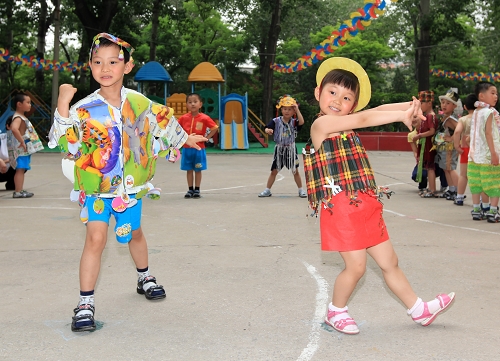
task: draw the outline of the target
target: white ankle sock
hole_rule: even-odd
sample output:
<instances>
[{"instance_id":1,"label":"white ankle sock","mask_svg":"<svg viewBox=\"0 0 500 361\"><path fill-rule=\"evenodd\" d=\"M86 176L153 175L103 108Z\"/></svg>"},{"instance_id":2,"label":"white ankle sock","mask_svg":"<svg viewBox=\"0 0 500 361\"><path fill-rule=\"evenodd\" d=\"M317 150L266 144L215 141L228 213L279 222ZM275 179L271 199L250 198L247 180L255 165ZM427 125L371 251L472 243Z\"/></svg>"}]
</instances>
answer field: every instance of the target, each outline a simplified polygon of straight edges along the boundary
<instances>
[{"instance_id":1,"label":"white ankle sock","mask_svg":"<svg viewBox=\"0 0 500 361\"><path fill-rule=\"evenodd\" d=\"M86 304L94 306L94 295L89 295L91 296L80 296L80 300L78 306ZM76 313L79 315L86 315L93 316L93 312L89 309L83 309L79 311ZM83 320L80 321L84 321L84 318Z\"/></svg>"},{"instance_id":2,"label":"white ankle sock","mask_svg":"<svg viewBox=\"0 0 500 361\"><path fill-rule=\"evenodd\" d=\"M440 308L440 304L438 299L437 298L427 302L423 302L422 299L418 298L415 304L412 308L407 311L408 315L410 315L415 318L421 316L423 313L425 304L427 304L428 310L431 314L435 313Z\"/></svg>"},{"instance_id":3,"label":"white ankle sock","mask_svg":"<svg viewBox=\"0 0 500 361\"><path fill-rule=\"evenodd\" d=\"M142 272L138 271L137 272L139 278L138 280L140 281L144 279L145 278L150 276L149 269L148 267L146 270L147 271ZM156 283L154 282L148 282L143 284L143 290L146 291L151 287L156 285Z\"/></svg>"},{"instance_id":4,"label":"white ankle sock","mask_svg":"<svg viewBox=\"0 0 500 361\"><path fill-rule=\"evenodd\" d=\"M341 321L345 319L352 318L348 313L348 307L346 306L342 308L335 307L331 302L328 307L329 312L330 311L337 312L343 312L339 314L336 314L332 317L327 319L332 325L339 321ZM346 325L344 328L345 331L354 331L358 330L358 327L354 324L355 325L350 324L352 325Z\"/></svg>"}]
</instances>

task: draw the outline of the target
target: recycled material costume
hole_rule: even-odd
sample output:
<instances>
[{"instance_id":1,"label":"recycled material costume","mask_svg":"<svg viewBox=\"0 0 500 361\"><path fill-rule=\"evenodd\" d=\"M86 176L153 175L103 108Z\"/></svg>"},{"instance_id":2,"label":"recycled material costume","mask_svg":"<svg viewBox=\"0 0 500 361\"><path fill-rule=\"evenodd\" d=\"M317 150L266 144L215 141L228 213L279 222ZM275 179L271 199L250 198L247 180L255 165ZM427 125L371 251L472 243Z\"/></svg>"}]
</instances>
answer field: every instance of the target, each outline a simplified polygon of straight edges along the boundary
<instances>
[{"instance_id":1,"label":"recycled material costume","mask_svg":"<svg viewBox=\"0 0 500 361\"><path fill-rule=\"evenodd\" d=\"M58 144L67 157L62 162L64 175L74 183L74 189L69 197L73 201L78 201L82 209L80 215L82 222L86 224L90 205L96 214L101 214L106 206L102 199L112 199L111 206L115 212L116 224L115 231L117 240L122 243L131 241L134 221L132 212L122 213L128 208L142 206L141 199L144 195L153 199L159 198L160 189L154 187L150 182L153 178L158 157L168 157L170 152L176 152L186 142L188 135L178 123L173 114L173 109L153 102L139 92L122 87L121 92L121 107L117 108L111 105L96 91L75 104L70 110L69 118L63 118L56 109L53 125L49 134L49 148L55 148Z\"/></svg>"},{"instance_id":2,"label":"recycled material costume","mask_svg":"<svg viewBox=\"0 0 500 361\"><path fill-rule=\"evenodd\" d=\"M10 165L13 169L17 169L17 161L18 157L25 157L44 149L42 144L36 131L31 123L28 118L21 114L16 112L13 116L13 119L18 117L24 122L26 126L26 130L22 137L25 143L27 148L26 152L20 147L20 143L14 135L12 131L8 130L6 139L8 148L8 152ZM28 169L30 169L28 161Z\"/></svg>"},{"instance_id":3,"label":"recycled material costume","mask_svg":"<svg viewBox=\"0 0 500 361\"><path fill-rule=\"evenodd\" d=\"M468 158L468 166L467 173L469 180L469 186L472 193L477 194L484 192L491 197L500 197L500 191L499 178L500 176L500 167L491 164L491 154L486 137L486 127L488 118L493 114L492 135L493 145L497 154L500 154L500 133L498 123L499 115L497 110L485 103L477 101L475 105L476 108L472 116L470 132L470 146Z\"/></svg>"},{"instance_id":4,"label":"recycled material costume","mask_svg":"<svg viewBox=\"0 0 500 361\"><path fill-rule=\"evenodd\" d=\"M308 196L308 200L315 216L320 210L321 249L327 251L350 251L364 249L381 243L389 239L385 223L382 216L383 206L379 199L384 193L390 198L391 192L386 188L376 186L374 175L365 150L357 133L342 133L337 136L325 139L317 152L308 146L303 150Z\"/></svg>"},{"instance_id":5,"label":"recycled material costume","mask_svg":"<svg viewBox=\"0 0 500 361\"><path fill-rule=\"evenodd\" d=\"M266 128L273 129L273 140L275 141L275 145L273 163L271 167L271 171L275 169L279 171L285 167L295 173L299 165L295 140L299 131L302 126L298 124L298 117L293 117L287 122L283 121L283 116L278 116L272 119L266 126ZM288 95L280 97L275 108L279 109L282 107L290 107L297 104L294 98Z\"/></svg>"}]
</instances>

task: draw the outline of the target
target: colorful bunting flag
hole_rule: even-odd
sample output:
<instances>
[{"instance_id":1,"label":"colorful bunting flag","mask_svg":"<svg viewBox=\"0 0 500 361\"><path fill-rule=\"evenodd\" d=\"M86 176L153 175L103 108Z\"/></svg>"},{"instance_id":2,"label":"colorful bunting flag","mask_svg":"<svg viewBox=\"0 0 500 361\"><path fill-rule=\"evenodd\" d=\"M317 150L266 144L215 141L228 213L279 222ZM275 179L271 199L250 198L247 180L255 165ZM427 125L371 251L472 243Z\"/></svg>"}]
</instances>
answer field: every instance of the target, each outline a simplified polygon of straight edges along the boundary
<instances>
[{"instance_id":1,"label":"colorful bunting flag","mask_svg":"<svg viewBox=\"0 0 500 361\"><path fill-rule=\"evenodd\" d=\"M274 63L270 67L275 71L285 73L289 73L302 70L322 60L332 53L338 48L345 45L347 40L355 36L367 27L371 25L371 21L381 15L385 12L386 0L365 0L365 6L350 14L350 19L346 20L338 29L333 31L331 35L317 46L294 62L283 64ZM398 0L388 0L395 2Z\"/></svg>"},{"instance_id":2,"label":"colorful bunting flag","mask_svg":"<svg viewBox=\"0 0 500 361\"><path fill-rule=\"evenodd\" d=\"M24 55L20 54L16 56L10 55L8 50L0 47L0 62L12 62L18 65L22 65L29 66L33 68L38 69L51 70L56 69L60 71L67 71L71 72L79 70L85 71L89 69L88 64L63 62L63 61L56 62L52 60L36 58L33 56Z\"/></svg>"}]
</instances>

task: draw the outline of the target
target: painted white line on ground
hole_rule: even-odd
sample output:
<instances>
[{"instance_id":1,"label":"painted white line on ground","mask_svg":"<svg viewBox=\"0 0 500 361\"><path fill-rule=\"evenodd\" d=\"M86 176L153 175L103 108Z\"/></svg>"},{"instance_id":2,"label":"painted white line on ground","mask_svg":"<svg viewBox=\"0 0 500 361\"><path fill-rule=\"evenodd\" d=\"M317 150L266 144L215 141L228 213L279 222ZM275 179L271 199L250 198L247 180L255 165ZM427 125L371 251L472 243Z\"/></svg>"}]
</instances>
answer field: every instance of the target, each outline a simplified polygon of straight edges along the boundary
<instances>
[{"instance_id":1,"label":"painted white line on ground","mask_svg":"<svg viewBox=\"0 0 500 361\"><path fill-rule=\"evenodd\" d=\"M416 218L415 221L417 221L443 226L465 230L473 231L483 233L491 234L500 235L500 232L487 231L485 230L467 227L462 227L433 221L429 220ZM392 213L393 214L402 217L407 217L409 216L399 213L386 209L384 209L384 212Z\"/></svg>"},{"instance_id":2,"label":"painted white line on ground","mask_svg":"<svg viewBox=\"0 0 500 361\"><path fill-rule=\"evenodd\" d=\"M264 184L266 183L257 183L259 184L247 185L243 185L231 187L216 188L210 189L203 189L203 192L214 191L227 190L252 187L265 185ZM183 194L186 192L184 191L180 192L163 192L161 193L167 195L178 194ZM276 182L281 181L286 177L278 173L275 183ZM161 186L162 183L159 183L158 186Z\"/></svg>"},{"instance_id":3,"label":"painted white line on ground","mask_svg":"<svg viewBox=\"0 0 500 361\"><path fill-rule=\"evenodd\" d=\"M319 274L314 266L310 265L304 261L302 261L307 270L316 281L318 289L316 296L316 305L314 317L312 321L313 326L309 335L309 342L306 348L304 348L297 361L310 361L319 347L321 325L323 321L326 305L328 301L328 284L320 274Z\"/></svg>"}]
</instances>

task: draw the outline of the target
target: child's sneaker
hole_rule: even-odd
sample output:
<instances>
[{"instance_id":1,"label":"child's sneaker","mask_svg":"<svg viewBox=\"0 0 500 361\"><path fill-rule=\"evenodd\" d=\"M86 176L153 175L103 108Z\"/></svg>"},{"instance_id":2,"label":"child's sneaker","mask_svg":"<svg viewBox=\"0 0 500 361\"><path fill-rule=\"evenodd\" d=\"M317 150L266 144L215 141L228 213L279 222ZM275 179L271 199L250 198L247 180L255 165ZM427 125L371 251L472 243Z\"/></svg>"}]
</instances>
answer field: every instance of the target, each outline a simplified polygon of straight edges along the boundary
<instances>
[{"instance_id":1,"label":"child's sneaker","mask_svg":"<svg viewBox=\"0 0 500 361\"><path fill-rule=\"evenodd\" d=\"M490 223L498 223L500 220L500 215L499 213L494 211L489 211L491 212L486 213L487 222Z\"/></svg>"},{"instance_id":2,"label":"child's sneaker","mask_svg":"<svg viewBox=\"0 0 500 361\"><path fill-rule=\"evenodd\" d=\"M454 200L454 204L458 206L463 206L464 203L463 198L455 198Z\"/></svg>"},{"instance_id":3,"label":"child's sneaker","mask_svg":"<svg viewBox=\"0 0 500 361\"><path fill-rule=\"evenodd\" d=\"M487 219L487 215L490 211L490 207L485 207L484 209L482 205L481 204L482 220Z\"/></svg>"},{"instance_id":4,"label":"child's sneaker","mask_svg":"<svg viewBox=\"0 0 500 361\"><path fill-rule=\"evenodd\" d=\"M74 309L74 315L72 318L71 330L74 332L93 331L97 328L94 319L95 309L94 305L90 304L79 304L77 308Z\"/></svg>"},{"instance_id":5,"label":"child's sneaker","mask_svg":"<svg viewBox=\"0 0 500 361\"><path fill-rule=\"evenodd\" d=\"M307 196L307 192L305 190L301 189L298 192L300 198L306 198Z\"/></svg>"},{"instance_id":6,"label":"child's sneaker","mask_svg":"<svg viewBox=\"0 0 500 361\"><path fill-rule=\"evenodd\" d=\"M447 200L455 200L457 193L452 191L450 191L448 195L446 197Z\"/></svg>"},{"instance_id":7,"label":"child's sneaker","mask_svg":"<svg viewBox=\"0 0 500 361\"><path fill-rule=\"evenodd\" d=\"M145 295L146 299L151 300L162 299L166 297L166 294L162 286L156 283L156 278L152 276L148 276L138 280L137 289L137 293Z\"/></svg>"},{"instance_id":8,"label":"child's sneaker","mask_svg":"<svg viewBox=\"0 0 500 361\"><path fill-rule=\"evenodd\" d=\"M189 198L193 198L194 192L194 190L188 190L184 197L184 198L189 199Z\"/></svg>"},{"instance_id":9,"label":"child's sneaker","mask_svg":"<svg viewBox=\"0 0 500 361\"><path fill-rule=\"evenodd\" d=\"M200 190L194 190L193 197L194 198L199 198L201 197Z\"/></svg>"},{"instance_id":10,"label":"child's sneaker","mask_svg":"<svg viewBox=\"0 0 500 361\"><path fill-rule=\"evenodd\" d=\"M270 190L271 189L265 189L265 190L261 192L258 196L259 197L268 197L272 196L272 194Z\"/></svg>"},{"instance_id":11,"label":"child's sneaker","mask_svg":"<svg viewBox=\"0 0 500 361\"><path fill-rule=\"evenodd\" d=\"M29 198L33 196L34 194L23 190L20 192L13 192L13 198Z\"/></svg>"},{"instance_id":12,"label":"child's sneaker","mask_svg":"<svg viewBox=\"0 0 500 361\"><path fill-rule=\"evenodd\" d=\"M348 311L346 306L345 310L339 312L328 309L327 317L325 319L325 323L340 332L348 334L359 334L359 329L355 321L349 316Z\"/></svg>"},{"instance_id":13,"label":"child's sneaker","mask_svg":"<svg viewBox=\"0 0 500 361\"><path fill-rule=\"evenodd\" d=\"M449 196L450 198L450 196L452 192L451 192L448 190L447 190L439 196L441 197L439 198L444 198L448 199Z\"/></svg>"},{"instance_id":14,"label":"child's sneaker","mask_svg":"<svg viewBox=\"0 0 500 361\"><path fill-rule=\"evenodd\" d=\"M478 221L479 221L483 219L483 213L480 208L475 208L471 211L472 219Z\"/></svg>"}]
</instances>

